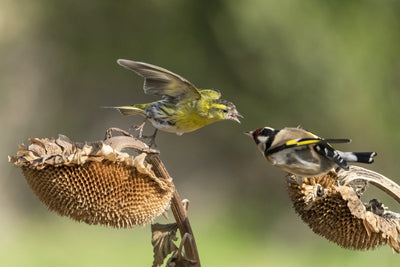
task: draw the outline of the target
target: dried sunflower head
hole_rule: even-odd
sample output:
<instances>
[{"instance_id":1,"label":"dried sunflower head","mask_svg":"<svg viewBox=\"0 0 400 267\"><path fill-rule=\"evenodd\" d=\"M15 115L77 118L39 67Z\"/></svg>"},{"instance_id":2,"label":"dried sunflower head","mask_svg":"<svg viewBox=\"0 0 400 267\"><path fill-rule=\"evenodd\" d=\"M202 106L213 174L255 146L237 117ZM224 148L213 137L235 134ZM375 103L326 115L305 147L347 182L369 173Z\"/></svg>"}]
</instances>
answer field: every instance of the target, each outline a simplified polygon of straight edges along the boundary
<instances>
[{"instance_id":1,"label":"dried sunflower head","mask_svg":"<svg viewBox=\"0 0 400 267\"><path fill-rule=\"evenodd\" d=\"M300 215L302 219L314 232L343 247L362 250L374 248L381 245L388 244L395 252L400 253L400 242L399 238L400 230L400 214L386 210L381 202L375 199L372 200L368 203L364 203L360 200L360 196L366 189L368 183L374 184L386 192L399 201L400 197L400 187L392 181L385 177L375 172L356 166L351 166L349 171L341 170L337 173L333 172L314 178L304 178L302 183L298 184L294 175L289 176L287 186L288 193L294 205L294 209Z\"/></svg>"},{"instance_id":2,"label":"dried sunflower head","mask_svg":"<svg viewBox=\"0 0 400 267\"><path fill-rule=\"evenodd\" d=\"M98 224L116 227L129 227L146 224L164 212L169 206L172 195L175 189L172 181L157 177L152 170L152 166L146 162L146 158L153 152L136 139L122 136L113 137L103 142L83 143L75 143L65 136L60 135L58 139L43 139L31 138L29 146L21 145L16 157L10 157L10 161L16 166L21 168L29 185L41 201L51 210L55 211L61 215L90 224ZM134 156L122 151L126 148L133 148L138 155Z\"/></svg>"}]
</instances>

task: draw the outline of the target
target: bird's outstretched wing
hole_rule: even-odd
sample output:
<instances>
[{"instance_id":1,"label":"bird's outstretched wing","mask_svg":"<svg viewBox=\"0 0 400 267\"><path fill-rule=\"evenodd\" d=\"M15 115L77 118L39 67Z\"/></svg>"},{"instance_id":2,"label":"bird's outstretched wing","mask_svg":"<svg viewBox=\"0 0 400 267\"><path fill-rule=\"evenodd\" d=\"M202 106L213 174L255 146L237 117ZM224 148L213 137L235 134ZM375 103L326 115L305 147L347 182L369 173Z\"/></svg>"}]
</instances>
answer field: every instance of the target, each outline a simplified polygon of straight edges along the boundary
<instances>
[{"instance_id":1,"label":"bird's outstretched wing","mask_svg":"<svg viewBox=\"0 0 400 267\"><path fill-rule=\"evenodd\" d=\"M134 61L122 59L118 59L117 63L122 66L137 73L139 75L145 78L143 89L146 94L159 95L167 96L175 99L180 100L185 98L200 99L201 96L198 89L194 85L184 78L178 75L163 68L153 65L141 62Z\"/></svg>"}]
</instances>

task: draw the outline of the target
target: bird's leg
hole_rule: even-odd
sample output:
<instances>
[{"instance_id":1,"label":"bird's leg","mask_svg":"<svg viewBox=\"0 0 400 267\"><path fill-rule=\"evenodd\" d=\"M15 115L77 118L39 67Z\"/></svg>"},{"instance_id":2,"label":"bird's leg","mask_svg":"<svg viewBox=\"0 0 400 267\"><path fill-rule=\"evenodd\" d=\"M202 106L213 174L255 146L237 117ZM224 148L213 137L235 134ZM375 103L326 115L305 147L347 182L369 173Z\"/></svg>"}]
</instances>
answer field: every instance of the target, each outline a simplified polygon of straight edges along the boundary
<instances>
[{"instance_id":1,"label":"bird's leg","mask_svg":"<svg viewBox=\"0 0 400 267\"><path fill-rule=\"evenodd\" d=\"M157 147L155 140L156 134L157 136L158 129L156 128L153 134L149 136L142 136L142 138L146 138L150 139L149 146L150 147L158 148Z\"/></svg>"},{"instance_id":2,"label":"bird's leg","mask_svg":"<svg viewBox=\"0 0 400 267\"><path fill-rule=\"evenodd\" d=\"M158 131L158 129L156 128L153 134L149 136L143 136L143 130L146 123L148 119L147 116L144 121L139 125L138 126L134 126L133 128L135 131L139 131L138 138L140 139L147 138L145 139L150 139L149 147L153 147L156 148L157 146L155 142L155 138Z\"/></svg>"},{"instance_id":3,"label":"bird's leg","mask_svg":"<svg viewBox=\"0 0 400 267\"><path fill-rule=\"evenodd\" d=\"M139 125L135 126L133 126L133 128L135 131L139 131L139 133L138 138L142 138L143 136L143 130L145 125L147 121L147 117L146 117L143 122Z\"/></svg>"}]
</instances>

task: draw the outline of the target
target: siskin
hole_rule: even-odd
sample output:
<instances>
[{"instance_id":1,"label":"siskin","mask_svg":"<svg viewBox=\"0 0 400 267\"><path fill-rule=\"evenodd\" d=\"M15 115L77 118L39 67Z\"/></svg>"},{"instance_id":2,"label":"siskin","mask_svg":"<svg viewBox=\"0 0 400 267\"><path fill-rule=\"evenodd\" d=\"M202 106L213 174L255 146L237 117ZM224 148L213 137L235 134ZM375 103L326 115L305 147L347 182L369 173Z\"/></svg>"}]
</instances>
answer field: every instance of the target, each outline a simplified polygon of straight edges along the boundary
<instances>
[{"instance_id":1,"label":"siskin","mask_svg":"<svg viewBox=\"0 0 400 267\"><path fill-rule=\"evenodd\" d=\"M352 141L349 139L325 139L320 137L300 128L285 128L281 130L277 130L269 127L265 127L244 133L253 138L257 146L266 158L271 164L280 168L287 172L303 177L312 177L319 176L328 172L335 167L339 167L348 170L347 162L351 162L372 163L377 153L373 152L342 152L334 149L330 143L347 143Z\"/></svg>"},{"instance_id":2,"label":"siskin","mask_svg":"<svg viewBox=\"0 0 400 267\"><path fill-rule=\"evenodd\" d=\"M132 71L145 78L143 89L146 94L157 95L161 95L162 99L158 101L144 104L137 104L129 106L123 106L113 107L120 111L123 115L139 115L145 118L144 122L136 128L139 132L139 137L142 137L143 127L148 119L156 129L152 137L151 144L154 144L154 139L158 129L179 135L194 131L211 123L223 120L232 120L240 123L238 117L242 117L238 112L234 104L228 101L221 99L221 92L215 89L198 89L191 83L179 75L157 66L145 63L122 59L118 59L118 64Z\"/></svg>"}]
</instances>

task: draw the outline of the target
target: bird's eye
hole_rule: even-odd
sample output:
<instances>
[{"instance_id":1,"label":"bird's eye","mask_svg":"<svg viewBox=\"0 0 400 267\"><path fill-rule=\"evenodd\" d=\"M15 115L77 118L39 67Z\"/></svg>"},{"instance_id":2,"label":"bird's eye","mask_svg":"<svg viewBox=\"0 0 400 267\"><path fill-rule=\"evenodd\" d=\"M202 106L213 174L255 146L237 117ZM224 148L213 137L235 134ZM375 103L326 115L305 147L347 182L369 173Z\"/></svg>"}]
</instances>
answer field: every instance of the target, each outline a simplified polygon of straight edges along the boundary
<instances>
[{"instance_id":1,"label":"bird's eye","mask_svg":"<svg viewBox=\"0 0 400 267\"><path fill-rule=\"evenodd\" d=\"M222 111L223 113L227 113L228 111L228 109L223 109Z\"/></svg>"}]
</instances>

